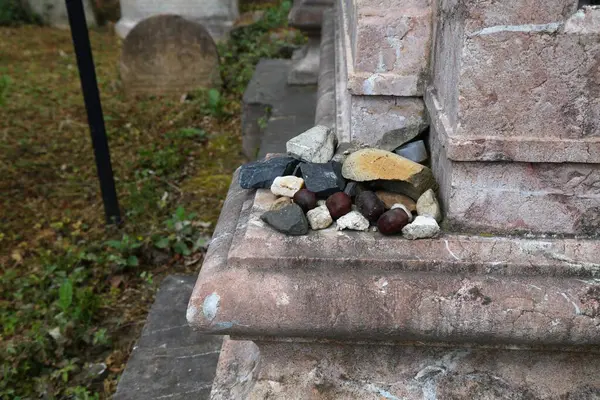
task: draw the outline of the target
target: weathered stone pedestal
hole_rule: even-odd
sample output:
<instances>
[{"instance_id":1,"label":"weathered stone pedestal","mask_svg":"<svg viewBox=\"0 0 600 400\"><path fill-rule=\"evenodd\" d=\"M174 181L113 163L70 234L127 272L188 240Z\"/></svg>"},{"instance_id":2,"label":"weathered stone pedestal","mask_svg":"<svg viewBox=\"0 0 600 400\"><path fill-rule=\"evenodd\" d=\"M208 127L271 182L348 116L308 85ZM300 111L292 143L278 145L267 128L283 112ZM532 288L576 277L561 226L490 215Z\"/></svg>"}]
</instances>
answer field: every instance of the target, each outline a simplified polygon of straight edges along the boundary
<instances>
[{"instance_id":1,"label":"weathered stone pedestal","mask_svg":"<svg viewBox=\"0 0 600 400\"><path fill-rule=\"evenodd\" d=\"M392 398L427 399L427 393L447 393L440 399L457 398L499 399L503 398L544 399L577 398L581 392L600 395L600 346L600 285L597 280L600 242L593 240L493 237L447 234L435 239L416 241L369 232L349 233L328 229L300 237L287 237L266 227L259 217L274 200L269 191L244 191L233 183L188 308L188 321L203 332L232 335L235 339L255 341L228 343L222 355L212 397L226 399L266 398L265 392L280 399L331 398L379 399L387 392ZM476 397L460 397L471 392Z\"/></svg>"},{"instance_id":2,"label":"weathered stone pedestal","mask_svg":"<svg viewBox=\"0 0 600 400\"><path fill-rule=\"evenodd\" d=\"M455 230L504 233L529 232L586 235L600 235L600 66L600 7L577 10L578 0L537 2L515 0L507 2L477 3L460 1L453 7L445 2L435 2L437 19L431 82L425 96L432 123L431 141L433 166L441 187L440 195L445 205L447 227Z\"/></svg>"},{"instance_id":3,"label":"weathered stone pedestal","mask_svg":"<svg viewBox=\"0 0 600 400\"><path fill-rule=\"evenodd\" d=\"M233 183L188 308L188 322L204 332L231 335L224 345L212 394L212 399L596 399L600 398L600 202L598 158L600 98L600 8L577 9L577 2L394 0L381 2L351 0L339 2L334 13L325 13L316 119L335 128L339 141L353 141L389 149L400 135L422 130L430 122L429 141L433 171L438 182L445 215L444 233L435 238L415 241L368 232L340 232L330 228L291 238L268 228L260 218L275 198L268 190L248 191Z\"/></svg>"}]
</instances>

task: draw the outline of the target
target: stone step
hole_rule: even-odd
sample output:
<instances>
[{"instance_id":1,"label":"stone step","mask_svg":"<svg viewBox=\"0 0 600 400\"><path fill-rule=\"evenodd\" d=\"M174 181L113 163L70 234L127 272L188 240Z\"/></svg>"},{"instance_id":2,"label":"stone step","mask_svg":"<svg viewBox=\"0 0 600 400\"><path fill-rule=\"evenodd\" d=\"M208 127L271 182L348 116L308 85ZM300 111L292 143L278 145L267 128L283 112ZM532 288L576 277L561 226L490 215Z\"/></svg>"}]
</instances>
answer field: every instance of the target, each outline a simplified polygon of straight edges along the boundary
<instances>
[{"instance_id":1,"label":"stone step","mask_svg":"<svg viewBox=\"0 0 600 400\"><path fill-rule=\"evenodd\" d=\"M291 86L287 84L287 77L292 64L290 60L278 59L263 59L258 64L243 97L242 126L242 143L244 155L252 160L274 152L285 152L285 144L288 140L313 126L315 115L315 107L316 89L315 85L303 86Z\"/></svg>"},{"instance_id":2,"label":"stone step","mask_svg":"<svg viewBox=\"0 0 600 400\"><path fill-rule=\"evenodd\" d=\"M225 340L211 394L211 400L248 399L302 400L358 400L434 400L466 399L487 400L548 400L571 399L591 400L600 398L600 358L595 354L541 351L540 352L458 347L395 346L389 345L321 343L307 341L279 342Z\"/></svg>"},{"instance_id":3,"label":"stone step","mask_svg":"<svg viewBox=\"0 0 600 400\"><path fill-rule=\"evenodd\" d=\"M117 400L167 399L190 400L208 399L223 338L219 336L209 336L193 331L186 322L185 309L197 277L191 276L170 275L163 280L145 325L141 336L134 347L125 370L120 378L117 390L113 398Z\"/></svg>"}]
</instances>

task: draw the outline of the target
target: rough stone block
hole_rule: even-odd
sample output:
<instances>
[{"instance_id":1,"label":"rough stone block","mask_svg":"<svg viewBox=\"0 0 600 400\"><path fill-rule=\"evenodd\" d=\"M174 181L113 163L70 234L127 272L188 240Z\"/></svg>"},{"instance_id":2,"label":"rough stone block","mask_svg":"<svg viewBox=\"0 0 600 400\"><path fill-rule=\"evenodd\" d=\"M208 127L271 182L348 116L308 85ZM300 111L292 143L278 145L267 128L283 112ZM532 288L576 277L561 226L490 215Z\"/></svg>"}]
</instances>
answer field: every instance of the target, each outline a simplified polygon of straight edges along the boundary
<instances>
[{"instance_id":1,"label":"rough stone block","mask_svg":"<svg viewBox=\"0 0 600 400\"><path fill-rule=\"evenodd\" d=\"M428 127L429 123L423 100L419 98L396 97L386 96L351 96L350 100L351 108L350 114L351 118L351 140L364 144L382 149L391 151L417 136Z\"/></svg>"},{"instance_id":2,"label":"rough stone block","mask_svg":"<svg viewBox=\"0 0 600 400\"><path fill-rule=\"evenodd\" d=\"M295 0L288 16L289 25L305 31L308 31L314 34L319 34L321 30L323 19L323 12L334 5L333 0Z\"/></svg>"},{"instance_id":3,"label":"rough stone block","mask_svg":"<svg viewBox=\"0 0 600 400\"><path fill-rule=\"evenodd\" d=\"M456 161L496 161L600 163L600 8L585 8L574 13L574 2L552 1L539 7L540 12L533 12L534 2L519 1L501 2L478 2L477 6L468 1L461 1L451 7L442 2L439 14L434 54L432 87L426 94L432 119L441 125L437 130L447 146L448 157ZM455 11L466 6L466 20Z\"/></svg>"},{"instance_id":4,"label":"rough stone block","mask_svg":"<svg viewBox=\"0 0 600 400\"><path fill-rule=\"evenodd\" d=\"M404 0L388 1L384 4L353 1L341 2L339 11L342 15L346 51L348 59L348 88L352 94L371 95L417 96L422 95L426 79L430 52L432 29L432 20L430 0Z\"/></svg>"},{"instance_id":5,"label":"rough stone block","mask_svg":"<svg viewBox=\"0 0 600 400\"><path fill-rule=\"evenodd\" d=\"M292 58L292 66L288 75L288 84L293 85L314 85L318 83L320 59L320 40L316 37L311 37L306 45L295 52Z\"/></svg>"}]
</instances>

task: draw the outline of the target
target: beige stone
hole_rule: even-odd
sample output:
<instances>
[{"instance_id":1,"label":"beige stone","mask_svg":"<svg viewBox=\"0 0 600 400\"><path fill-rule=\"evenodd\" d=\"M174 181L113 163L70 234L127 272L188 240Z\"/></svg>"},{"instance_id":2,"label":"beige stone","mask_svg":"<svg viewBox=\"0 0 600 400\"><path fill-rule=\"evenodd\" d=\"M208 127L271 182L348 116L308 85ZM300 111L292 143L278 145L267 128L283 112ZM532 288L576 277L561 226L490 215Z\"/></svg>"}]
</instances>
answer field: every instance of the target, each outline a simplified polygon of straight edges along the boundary
<instances>
[{"instance_id":1,"label":"beige stone","mask_svg":"<svg viewBox=\"0 0 600 400\"><path fill-rule=\"evenodd\" d=\"M318 207L308 211L307 216L308 221L311 227L311 229L316 230L325 229L329 227L333 222L333 220L328 209L325 204Z\"/></svg>"},{"instance_id":2,"label":"beige stone","mask_svg":"<svg viewBox=\"0 0 600 400\"><path fill-rule=\"evenodd\" d=\"M352 211L339 218L336 222L336 229L341 231L342 230L347 230L364 231L368 230L369 226L369 222L360 212L356 211Z\"/></svg>"},{"instance_id":3,"label":"beige stone","mask_svg":"<svg viewBox=\"0 0 600 400\"><path fill-rule=\"evenodd\" d=\"M219 58L216 46L210 35L202 25L174 15L160 15L146 19L135 26L124 40L120 64L120 72L125 92L130 95L179 95L198 89L216 87L220 85Z\"/></svg>"},{"instance_id":4,"label":"beige stone","mask_svg":"<svg viewBox=\"0 0 600 400\"><path fill-rule=\"evenodd\" d=\"M422 193L436 186L431 170L423 165L419 164L388 151L370 148L368 149L360 150L349 155L343 164L342 171L344 178L360 182L381 180L386 181L402 181L410 184L415 188L417 192Z\"/></svg>"},{"instance_id":5,"label":"beige stone","mask_svg":"<svg viewBox=\"0 0 600 400\"><path fill-rule=\"evenodd\" d=\"M278 196L293 197L295 193L304 187L304 179L294 176L284 176L275 178L271 186L271 191L274 195Z\"/></svg>"},{"instance_id":6,"label":"beige stone","mask_svg":"<svg viewBox=\"0 0 600 400\"><path fill-rule=\"evenodd\" d=\"M434 191L429 189L420 196L416 204L417 210L418 215L423 216L429 216L433 218L438 222L440 222L442 218L440 206Z\"/></svg>"},{"instance_id":7,"label":"beige stone","mask_svg":"<svg viewBox=\"0 0 600 400\"><path fill-rule=\"evenodd\" d=\"M391 209L393 205L397 204L401 204L405 206L410 212L416 212L416 202L408 196L402 194L384 191L376 191L376 195L383 201L387 209Z\"/></svg>"}]
</instances>

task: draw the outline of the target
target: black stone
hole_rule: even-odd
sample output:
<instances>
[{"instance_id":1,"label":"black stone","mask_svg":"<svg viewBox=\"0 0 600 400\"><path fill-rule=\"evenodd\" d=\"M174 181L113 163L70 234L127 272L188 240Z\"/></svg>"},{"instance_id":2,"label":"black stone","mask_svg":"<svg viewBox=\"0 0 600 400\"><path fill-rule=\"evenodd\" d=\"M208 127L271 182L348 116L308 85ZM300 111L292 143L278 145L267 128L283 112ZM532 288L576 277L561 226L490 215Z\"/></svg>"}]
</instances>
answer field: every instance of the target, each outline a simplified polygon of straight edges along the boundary
<instances>
[{"instance_id":1,"label":"black stone","mask_svg":"<svg viewBox=\"0 0 600 400\"><path fill-rule=\"evenodd\" d=\"M327 163L304 163L300 165L302 176L305 182L305 187L319 197L327 197L334 193L339 192L344 190L346 183L341 173L342 165L337 162L331 161Z\"/></svg>"},{"instance_id":2,"label":"black stone","mask_svg":"<svg viewBox=\"0 0 600 400\"><path fill-rule=\"evenodd\" d=\"M262 220L278 231L288 235L298 236L299 235L305 235L308 231L308 222L302 208L296 204L291 204L279 210L265 212L261 217Z\"/></svg>"},{"instance_id":3,"label":"black stone","mask_svg":"<svg viewBox=\"0 0 600 400\"><path fill-rule=\"evenodd\" d=\"M359 182L351 181L347 183L345 187L344 192L352 198L354 198L360 194L362 192L368 190L363 183Z\"/></svg>"},{"instance_id":4,"label":"black stone","mask_svg":"<svg viewBox=\"0 0 600 400\"><path fill-rule=\"evenodd\" d=\"M292 174L299 162L299 161L291 157L276 157L265 160L261 160L248 163L242 166L240 170L239 177L240 186L245 189L266 188L270 188L275 178Z\"/></svg>"}]
</instances>

